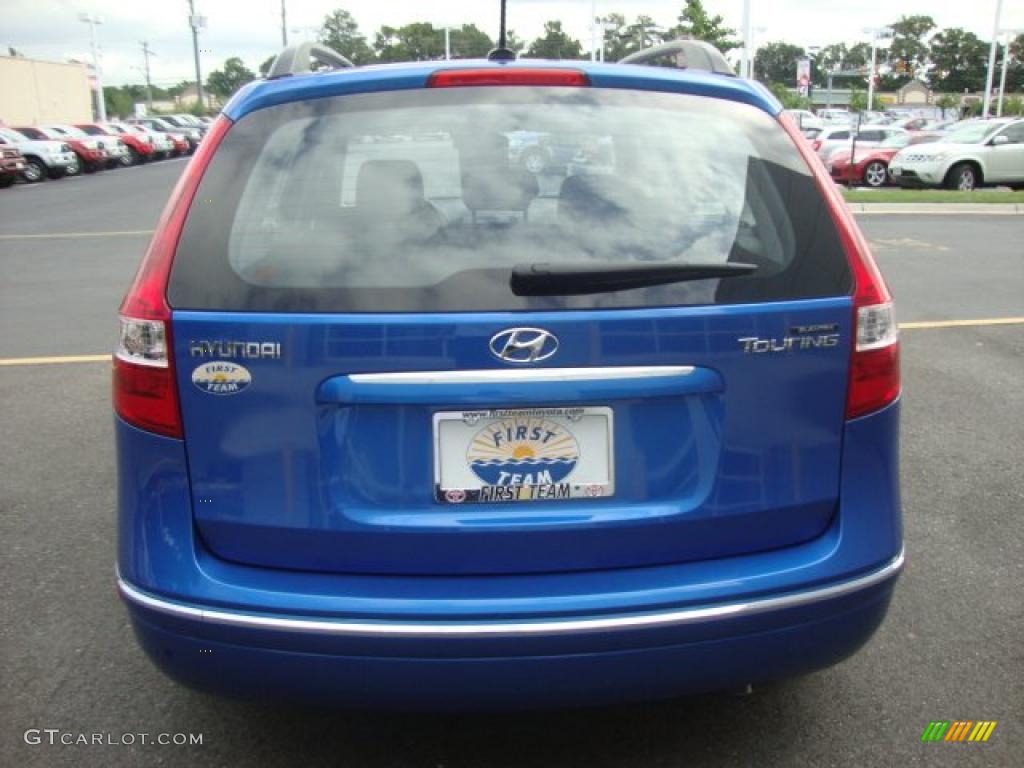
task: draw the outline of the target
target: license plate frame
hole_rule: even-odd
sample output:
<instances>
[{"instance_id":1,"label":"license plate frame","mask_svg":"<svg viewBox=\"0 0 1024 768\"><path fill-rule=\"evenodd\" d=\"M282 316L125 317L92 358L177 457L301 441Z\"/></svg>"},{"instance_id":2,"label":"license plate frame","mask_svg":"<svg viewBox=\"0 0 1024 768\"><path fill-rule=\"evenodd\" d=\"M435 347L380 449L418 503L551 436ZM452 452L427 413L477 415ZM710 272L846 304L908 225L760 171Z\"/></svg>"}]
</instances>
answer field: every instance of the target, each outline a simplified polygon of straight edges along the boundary
<instances>
[{"instance_id":1,"label":"license plate frame","mask_svg":"<svg viewBox=\"0 0 1024 768\"><path fill-rule=\"evenodd\" d=\"M435 412L432 423L434 500L439 504L520 503L547 501L596 500L613 496L615 491L614 462L614 412L609 406L542 407L473 409Z\"/></svg>"}]
</instances>

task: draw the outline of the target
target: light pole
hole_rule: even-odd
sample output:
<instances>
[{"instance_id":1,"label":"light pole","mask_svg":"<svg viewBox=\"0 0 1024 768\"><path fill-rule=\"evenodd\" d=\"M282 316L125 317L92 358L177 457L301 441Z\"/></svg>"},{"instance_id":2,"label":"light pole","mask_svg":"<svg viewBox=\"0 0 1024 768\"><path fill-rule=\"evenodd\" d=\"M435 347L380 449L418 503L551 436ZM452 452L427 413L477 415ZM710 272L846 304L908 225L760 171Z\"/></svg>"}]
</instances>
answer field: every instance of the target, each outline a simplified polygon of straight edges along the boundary
<instances>
[{"instance_id":1,"label":"light pole","mask_svg":"<svg viewBox=\"0 0 1024 768\"><path fill-rule=\"evenodd\" d=\"M101 123L105 123L107 118L105 106L105 96L103 91L102 76L98 52L96 32L96 26L103 23L102 18L85 13L80 13L79 20L90 25L91 37L91 47L94 75L96 83L96 108L98 119Z\"/></svg>"},{"instance_id":2,"label":"light pole","mask_svg":"<svg viewBox=\"0 0 1024 768\"><path fill-rule=\"evenodd\" d=\"M759 35L763 35L768 29L764 26L752 27L749 40L750 48L750 56L747 65L746 75L743 73L743 69L741 66L741 77L745 77L749 79L755 79L756 57L757 48L756 44L756 40Z\"/></svg>"},{"instance_id":3,"label":"light pole","mask_svg":"<svg viewBox=\"0 0 1024 768\"><path fill-rule=\"evenodd\" d=\"M990 50L984 97L983 104L982 117L988 117L991 104L991 92L992 90L1000 23L1002 0L996 0L996 8L992 40Z\"/></svg>"},{"instance_id":4,"label":"light pole","mask_svg":"<svg viewBox=\"0 0 1024 768\"><path fill-rule=\"evenodd\" d=\"M742 21L743 49L741 61L740 76L751 80L752 52L752 40L750 0L744 0L742 12Z\"/></svg>"},{"instance_id":5,"label":"light pole","mask_svg":"<svg viewBox=\"0 0 1024 768\"><path fill-rule=\"evenodd\" d=\"M189 18L189 22L192 32L198 104L204 111L206 107L205 97L203 89L198 44L198 32L201 27L205 27L206 23L205 17L195 15L194 0L188 0L190 13Z\"/></svg>"},{"instance_id":6,"label":"light pole","mask_svg":"<svg viewBox=\"0 0 1024 768\"><path fill-rule=\"evenodd\" d=\"M597 24L597 27L600 33L599 48L599 56L598 60L601 62L605 62L605 44L606 32L611 29L615 29L615 27L603 21Z\"/></svg>"},{"instance_id":7,"label":"light pole","mask_svg":"<svg viewBox=\"0 0 1024 768\"><path fill-rule=\"evenodd\" d=\"M888 27L869 28L864 28L864 32L871 34L871 53L867 102L867 110L871 111L873 107L874 84L876 75L876 68L877 58L876 53L879 40L889 37L892 33L892 29Z\"/></svg>"},{"instance_id":8,"label":"light pole","mask_svg":"<svg viewBox=\"0 0 1024 768\"><path fill-rule=\"evenodd\" d=\"M596 6L597 5L596 0L592 0L591 5L591 61L597 61L597 26L598 22Z\"/></svg>"},{"instance_id":9,"label":"light pole","mask_svg":"<svg viewBox=\"0 0 1024 768\"><path fill-rule=\"evenodd\" d=\"M149 49L148 42L144 41L140 43L143 52L145 64L144 72L146 84L147 100L147 105L149 110L153 109L149 59L153 56L157 55Z\"/></svg>"},{"instance_id":10,"label":"light pole","mask_svg":"<svg viewBox=\"0 0 1024 768\"><path fill-rule=\"evenodd\" d=\"M281 30L283 47L287 47L288 41L286 19L286 0L281 0Z\"/></svg>"},{"instance_id":11,"label":"light pole","mask_svg":"<svg viewBox=\"0 0 1024 768\"><path fill-rule=\"evenodd\" d=\"M810 78L808 84L808 99L811 103L811 108L813 108L814 80L815 72L817 65L817 57L822 47L818 45L809 45L807 48L807 57L810 61Z\"/></svg>"},{"instance_id":12,"label":"light pole","mask_svg":"<svg viewBox=\"0 0 1024 768\"><path fill-rule=\"evenodd\" d=\"M996 115L997 117L1001 117L1003 112L1003 102L1006 83L1010 45L1013 39L1014 35L1020 34L1024 30L1007 28L1000 30L1000 34L1005 35L1003 58Z\"/></svg>"}]
</instances>

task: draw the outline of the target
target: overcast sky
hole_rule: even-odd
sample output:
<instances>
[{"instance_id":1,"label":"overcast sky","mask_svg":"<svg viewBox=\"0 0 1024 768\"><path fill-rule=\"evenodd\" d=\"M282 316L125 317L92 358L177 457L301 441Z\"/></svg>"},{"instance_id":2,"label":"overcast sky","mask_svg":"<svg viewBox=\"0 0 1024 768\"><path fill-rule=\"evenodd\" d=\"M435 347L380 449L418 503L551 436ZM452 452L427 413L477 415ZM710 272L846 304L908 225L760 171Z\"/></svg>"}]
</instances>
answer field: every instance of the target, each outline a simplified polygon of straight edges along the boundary
<instances>
[{"instance_id":1,"label":"overcast sky","mask_svg":"<svg viewBox=\"0 0 1024 768\"><path fill-rule=\"evenodd\" d=\"M101 16L104 24L98 28L105 84L142 83L140 41L146 40L158 56L150 60L153 83L165 86L195 77L186 0L1 0L0 46L12 46L30 57L59 60L89 56L89 27L77 19L81 11ZM996 0L957 1L919 0L752 0L752 26L756 29L755 42L783 39L803 46L866 39L861 29L894 21L902 15L931 14L941 27L960 26L990 40L993 28ZM397 26L414 21L430 21L436 25L474 23L496 38L499 3L495 0L287 0L289 37L310 37L328 12L339 6L351 11L369 41L380 24ZM197 13L208 17L208 28L200 35L201 63L204 76L230 56L239 56L252 68L279 50L281 41L280 0L195 0ZM538 36L547 19L557 19L589 49L591 0L508 0L508 25L526 40ZM638 14L650 15L662 26L675 23L682 0L601 0L596 3L599 15L618 10L630 19ZM709 12L722 14L729 26L740 27L742 0L704 0ZM1024 28L1024 0L1004 0L1002 27Z\"/></svg>"}]
</instances>

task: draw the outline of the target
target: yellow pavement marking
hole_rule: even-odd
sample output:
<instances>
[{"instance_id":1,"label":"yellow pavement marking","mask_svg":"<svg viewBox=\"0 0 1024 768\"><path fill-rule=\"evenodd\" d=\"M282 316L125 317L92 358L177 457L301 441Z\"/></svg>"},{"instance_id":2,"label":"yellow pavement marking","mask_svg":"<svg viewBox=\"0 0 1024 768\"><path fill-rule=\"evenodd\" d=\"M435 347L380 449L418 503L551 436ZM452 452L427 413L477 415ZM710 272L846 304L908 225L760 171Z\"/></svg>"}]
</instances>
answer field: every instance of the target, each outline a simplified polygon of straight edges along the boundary
<instances>
[{"instance_id":1,"label":"yellow pavement marking","mask_svg":"<svg viewBox=\"0 0 1024 768\"><path fill-rule=\"evenodd\" d=\"M1024 317L1009 317L1005 318L997 318L966 320L928 321L899 323L899 329L904 330L927 329L962 327L973 327L1024 324Z\"/></svg>"},{"instance_id":2,"label":"yellow pavement marking","mask_svg":"<svg viewBox=\"0 0 1024 768\"><path fill-rule=\"evenodd\" d=\"M9 240L20 240L43 239L66 238L112 237L127 236L151 235L154 230L126 230L124 231L75 232L69 233L44 233L22 234L0 234L0 241Z\"/></svg>"},{"instance_id":3,"label":"yellow pavement marking","mask_svg":"<svg viewBox=\"0 0 1024 768\"><path fill-rule=\"evenodd\" d=\"M967 327L977 327L1007 325L1024 325L1024 317L1008 317L1006 318L991 318L967 320L930 321L899 323L899 329L904 330L933 329ZM14 358L0 358L0 367L86 363L108 362L112 359L109 355L90 355Z\"/></svg>"},{"instance_id":4,"label":"yellow pavement marking","mask_svg":"<svg viewBox=\"0 0 1024 768\"><path fill-rule=\"evenodd\" d=\"M0 366L18 366L81 363L108 362L111 360L111 355L89 355L67 356L43 357L16 358L0 359Z\"/></svg>"}]
</instances>

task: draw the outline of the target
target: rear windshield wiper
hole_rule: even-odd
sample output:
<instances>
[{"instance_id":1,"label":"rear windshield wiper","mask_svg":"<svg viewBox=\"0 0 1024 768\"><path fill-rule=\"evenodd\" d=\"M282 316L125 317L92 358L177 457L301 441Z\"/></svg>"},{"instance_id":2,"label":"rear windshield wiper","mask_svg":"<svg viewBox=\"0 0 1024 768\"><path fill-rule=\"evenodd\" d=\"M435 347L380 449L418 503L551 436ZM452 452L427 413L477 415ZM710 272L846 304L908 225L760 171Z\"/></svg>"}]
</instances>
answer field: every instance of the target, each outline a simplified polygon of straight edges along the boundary
<instances>
[{"instance_id":1,"label":"rear windshield wiper","mask_svg":"<svg viewBox=\"0 0 1024 768\"><path fill-rule=\"evenodd\" d=\"M511 291L518 296L540 296L583 295L648 287L685 281L740 276L754 272L758 267L750 263L680 264L657 263L643 264L632 262L540 263L514 266L510 279Z\"/></svg>"}]
</instances>

